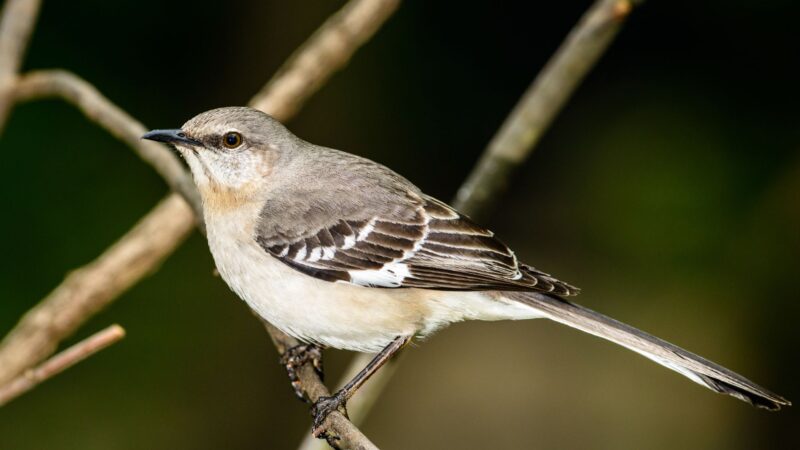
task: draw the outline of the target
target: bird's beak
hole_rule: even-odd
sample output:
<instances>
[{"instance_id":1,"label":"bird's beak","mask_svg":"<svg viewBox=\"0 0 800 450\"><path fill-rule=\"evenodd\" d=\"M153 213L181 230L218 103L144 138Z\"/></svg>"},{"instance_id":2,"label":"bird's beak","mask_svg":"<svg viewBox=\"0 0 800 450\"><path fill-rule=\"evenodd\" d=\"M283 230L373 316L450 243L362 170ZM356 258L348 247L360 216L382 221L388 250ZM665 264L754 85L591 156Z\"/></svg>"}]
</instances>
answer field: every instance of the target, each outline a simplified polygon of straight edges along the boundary
<instances>
[{"instance_id":1,"label":"bird's beak","mask_svg":"<svg viewBox=\"0 0 800 450\"><path fill-rule=\"evenodd\" d=\"M175 144L182 144L190 146L198 146L202 145L200 142L190 138L180 129L162 129L160 130L153 130L146 133L142 136L142 139L146 139L154 141Z\"/></svg>"}]
</instances>

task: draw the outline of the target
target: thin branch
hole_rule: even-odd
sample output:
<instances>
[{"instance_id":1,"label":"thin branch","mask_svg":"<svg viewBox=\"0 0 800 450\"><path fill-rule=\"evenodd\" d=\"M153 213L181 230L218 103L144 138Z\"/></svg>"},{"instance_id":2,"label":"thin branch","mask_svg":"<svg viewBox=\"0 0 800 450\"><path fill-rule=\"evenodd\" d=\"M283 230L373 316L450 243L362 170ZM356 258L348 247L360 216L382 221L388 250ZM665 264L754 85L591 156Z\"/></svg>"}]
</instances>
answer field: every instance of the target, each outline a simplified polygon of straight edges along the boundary
<instances>
[{"instance_id":1,"label":"thin branch","mask_svg":"<svg viewBox=\"0 0 800 450\"><path fill-rule=\"evenodd\" d=\"M163 145L140 138L147 130L141 123L110 101L91 84L72 73L61 70L44 70L27 73L18 80L14 92L14 99L19 102L55 97L59 98L75 106L91 121L101 126L114 136L132 148L139 156L156 170L173 190L182 195L190 204L198 217L202 218L202 208L199 195L190 176L176 156Z\"/></svg>"},{"instance_id":2,"label":"thin branch","mask_svg":"<svg viewBox=\"0 0 800 450\"><path fill-rule=\"evenodd\" d=\"M378 449L354 424L338 411L333 411L326 419L321 428L325 431L319 435L333 448L362 449ZM311 364L305 364L297 370L299 385L305 394L312 403L324 396L331 396L330 392L321 381L316 371ZM279 353L283 354L289 349L300 344L297 340L284 334L273 326L256 315L261 319ZM308 433L309 438L321 444L325 448L323 442Z\"/></svg>"},{"instance_id":3,"label":"thin branch","mask_svg":"<svg viewBox=\"0 0 800 450\"><path fill-rule=\"evenodd\" d=\"M26 370L51 355L62 340L69 336L90 317L107 305L150 272L186 238L192 229L193 215L187 204L176 194L171 194L118 241L92 262L70 273L63 282L26 314L0 344L0 387L4 386Z\"/></svg>"},{"instance_id":4,"label":"thin branch","mask_svg":"<svg viewBox=\"0 0 800 450\"><path fill-rule=\"evenodd\" d=\"M3 406L15 398L31 390L48 379L122 339L125 335L124 329L120 326L115 324L83 340L52 357L37 367L27 371L0 389L0 406Z\"/></svg>"},{"instance_id":5,"label":"thin branch","mask_svg":"<svg viewBox=\"0 0 800 450\"><path fill-rule=\"evenodd\" d=\"M356 50L369 40L385 21L389 18L399 5L400 0L354 0L347 3L342 9L332 16L311 36L309 40L294 53L272 80L263 87L253 98L250 103L252 107L265 111L281 121L293 116L309 96L313 93L336 71L345 66Z\"/></svg>"},{"instance_id":6,"label":"thin branch","mask_svg":"<svg viewBox=\"0 0 800 450\"><path fill-rule=\"evenodd\" d=\"M504 190L513 170L525 160L579 84L609 46L634 7L630 0L598 0L584 15L525 93L491 141L480 160L458 192L454 205L466 213L475 216L488 209L489 203Z\"/></svg>"},{"instance_id":7,"label":"thin branch","mask_svg":"<svg viewBox=\"0 0 800 450\"><path fill-rule=\"evenodd\" d=\"M484 213L493 199L502 193L503 188L515 169L529 156L539 139L582 80L608 47L632 9L632 2L625 0L599 0L585 13L509 115L484 152L478 164L459 190L453 205L467 214L474 216ZM366 383L348 405L350 420L357 425L361 424L397 367L397 363L385 366ZM372 355L360 354L354 357L343 377L342 384L371 360ZM321 449L320 442L306 437L300 446L301 450Z\"/></svg>"},{"instance_id":8,"label":"thin branch","mask_svg":"<svg viewBox=\"0 0 800 450\"><path fill-rule=\"evenodd\" d=\"M3 127L13 104L12 93L19 69L39 12L41 0L7 0L4 5L0 22L0 132Z\"/></svg>"},{"instance_id":9,"label":"thin branch","mask_svg":"<svg viewBox=\"0 0 800 450\"><path fill-rule=\"evenodd\" d=\"M349 420L355 426L362 425L381 394L388 384L399 364L400 353L390 360L363 385L358 391L347 403L347 409ZM357 353L353 358L341 377L336 389L339 389L356 376L373 358L375 354ZM326 450L325 443L314 437L312 433L305 433L298 450Z\"/></svg>"}]
</instances>

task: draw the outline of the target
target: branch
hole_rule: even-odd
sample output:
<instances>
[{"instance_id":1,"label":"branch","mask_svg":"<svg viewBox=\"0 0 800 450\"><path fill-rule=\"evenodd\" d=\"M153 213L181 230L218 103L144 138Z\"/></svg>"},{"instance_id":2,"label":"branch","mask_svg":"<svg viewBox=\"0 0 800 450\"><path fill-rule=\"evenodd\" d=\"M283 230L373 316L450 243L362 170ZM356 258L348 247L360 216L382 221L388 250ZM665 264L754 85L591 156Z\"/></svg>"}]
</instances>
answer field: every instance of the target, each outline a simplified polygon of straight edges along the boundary
<instances>
[{"instance_id":1,"label":"branch","mask_svg":"<svg viewBox=\"0 0 800 450\"><path fill-rule=\"evenodd\" d=\"M81 341L49 359L34 369L28 370L0 390L0 407L22 394L31 390L41 383L122 339L125 335L124 329L118 325L113 325Z\"/></svg>"},{"instance_id":2,"label":"branch","mask_svg":"<svg viewBox=\"0 0 800 450\"><path fill-rule=\"evenodd\" d=\"M516 105L488 146L473 171L458 191L454 206L468 215L477 216L487 211L492 200L501 194L513 172L531 153L535 145L581 81L608 47L632 9L633 3L627 0L598 0L583 16ZM351 422L359 426L397 368L397 363L385 366L366 383L348 405ZM342 384L371 360L372 356L367 354L358 354L351 362L344 374ZM319 442L307 436L300 446L301 450L321 449Z\"/></svg>"},{"instance_id":3,"label":"branch","mask_svg":"<svg viewBox=\"0 0 800 450\"><path fill-rule=\"evenodd\" d=\"M69 336L90 317L105 307L144 276L149 273L187 237L193 226L193 214L187 204L176 194L171 194L117 242L92 262L70 273L63 282L33 308L26 313L15 327L0 343L0 387L4 386L29 368L51 355L62 340Z\"/></svg>"},{"instance_id":4,"label":"branch","mask_svg":"<svg viewBox=\"0 0 800 450\"><path fill-rule=\"evenodd\" d=\"M319 437L324 438L329 445L334 448L363 449L372 449L377 450L377 448L354 424L337 410L329 414L322 426L323 431ZM321 397L332 395L321 381L316 371L311 364L307 363L300 367L297 371L299 385L312 404ZM279 353L283 354L289 349L300 344L297 340L283 333L256 314L263 323ZM318 443L325 448L321 441L309 433L308 438Z\"/></svg>"},{"instance_id":5,"label":"branch","mask_svg":"<svg viewBox=\"0 0 800 450\"><path fill-rule=\"evenodd\" d=\"M40 7L40 0L7 0L4 6L0 20L0 132L4 126L13 102L12 93L25 50L28 44Z\"/></svg>"},{"instance_id":6,"label":"branch","mask_svg":"<svg viewBox=\"0 0 800 450\"><path fill-rule=\"evenodd\" d=\"M583 16L525 93L491 141L481 158L458 192L454 204L467 214L476 215L487 210L491 201L504 190L512 171L526 159L558 113L583 79L606 50L632 10L633 4L631 0L598 0Z\"/></svg>"},{"instance_id":7,"label":"branch","mask_svg":"<svg viewBox=\"0 0 800 450\"><path fill-rule=\"evenodd\" d=\"M142 124L109 100L92 85L74 74L61 70L44 70L31 72L22 76L16 84L13 96L17 102L36 100L53 97L59 98L75 106L91 121L106 129L109 133L129 146L163 178L172 189L182 195L192 207L198 217L202 217L202 208L199 195L189 174L175 155L166 147L155 142L140 139L147 130Z\"/></svg>"},{"instance_id":8,"label":"branch","mask_svg":"<svg viewBox=\"0 0 800 450\"><path fill-rule=\"evenodd\" d=\"M399 6L400 0L352 0L339 11L328 19L288 60L274 78L263 87L253 98L250 103L252 107L262 110L282 121L296 113L310 95L318 90L331 74L346 65L356 50L369 40L372 36Z\"/></svg>"}]
</instances>

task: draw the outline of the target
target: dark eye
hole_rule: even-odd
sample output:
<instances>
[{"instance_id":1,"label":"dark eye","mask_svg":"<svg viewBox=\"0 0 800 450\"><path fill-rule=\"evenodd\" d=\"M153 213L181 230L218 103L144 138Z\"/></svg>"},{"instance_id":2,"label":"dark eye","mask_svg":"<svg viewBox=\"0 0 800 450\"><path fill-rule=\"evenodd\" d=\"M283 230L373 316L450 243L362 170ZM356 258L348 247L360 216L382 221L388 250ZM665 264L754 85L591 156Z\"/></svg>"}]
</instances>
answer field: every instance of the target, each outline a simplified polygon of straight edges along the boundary
<instances>
[{"instance_id":1,"label":"dark eye","mask_svg":"<svg viewBox=\"0 0 800 450\"><path fill-rule=\"evenodd\" d=\"M243 140L241 134L237 132L229 132L224 135L223 140L223 145L228 148L235 148L241 145Z\"/></svg>"}]
</instances>

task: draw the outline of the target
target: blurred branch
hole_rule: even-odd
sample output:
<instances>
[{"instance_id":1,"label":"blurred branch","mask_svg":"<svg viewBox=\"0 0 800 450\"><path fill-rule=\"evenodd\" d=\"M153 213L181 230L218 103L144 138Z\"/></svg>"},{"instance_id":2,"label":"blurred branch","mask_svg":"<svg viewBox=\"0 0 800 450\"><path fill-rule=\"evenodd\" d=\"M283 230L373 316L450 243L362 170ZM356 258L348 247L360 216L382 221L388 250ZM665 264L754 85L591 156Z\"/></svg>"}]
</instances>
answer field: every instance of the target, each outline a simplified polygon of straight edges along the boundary
<instances>
[{"instance_id":1,"label":"blurred branch","mask_svg":"<svg viewBox=\"0 0 800 450\"><path fill-rule=\"evenodd\" d=\"M21 318L19 322L0 344L0 389L23 372L52 354L62 340L69 336L90 317L103 308L147 274L178 246L193 228L193 214L187 204L175 193L165 199L117 242L92 262L70 273L60 285Z\"/></svg>"},{"instance_id":2,"label":"blurred branch","mask_svg":"<svg viewBox=\"0 0 800 450\"><path fill-rule=\"evenodd\" d=\"M633 2L628 0L597 0L581 18L511 112L486 149L470 175L460 188L454 203L455 207L468 215L477 216L486 212L492 203L503 191L515 168L525 161L540 138L582 80L608 47L624 21L632 10ZM361 388L348 405L348 411L352 422L359 426L397 368L395 361L386 365ZM357 354L346 370L341 384L346 382L372 359L372 354ZM306 437L300 446L302 450L320 449L319 442Z\"/></svg>"},{"instance_id":3,"label":"blurred branch","mask_svg":"<svg viewBox=\"0 0 800 450\"><path fill-rule=\"evenodd\" d=\"M458 191L454 205L467 214L475 216L488 210L490 204L506 187L513 170L525 160L577 87L608 47L633 8L632 0L597 0L583 16L519 101L491 141L476 166Z\"/></svg>"},{"instance_id":4,"label":"blurred branch","mask_svg":"<svg viewBox=\"0 0 800 450\"><path fill-rule=\"evenodd\" d=\"M37 367L27 371L0 389L0 406L4 405L15 398L31 390L41 383L94 354L115 343L125 336L125 330L120 326L115 324L81 341L52 357Z\"/></svg>"},{"instance_id":5,"label":"blurred branch","mask_svg":"<svg viewBox=\"0 0 800 450\"><path fill-rule=\"evenodd\" d=\"M91 121L99 125L133 149L139 156L156 170L173 190L182 195L192 207L198 217L202 218L202 208L199 195L189 174L175 155L166 146L140 138L147 130L141 123L110 101L91 84L72 73L61 70L44 70L27 73L18 79L14 93L14 97L18 102L57 97L75 106Z\"/></svg>"},{"instance_id":6,"label":"blurred branch","mask_svg":"<svg viewBox=\"0 0 800 450\"><path fill-rule=\"evenodd\" d=\"M392 14L399 7L400 0L351 0L339 11L328 19L287 61L272 80L265 85L253 98L250 103L252 107L265 111L281 121L296 113L308 97L317 90L334 72L345 66L355 51L363 45Z\"/></svg>"},{"instance_id":7,"label":"blurred branch","mask_svg":"<svg viewBox=\"0 0 800 450\"><path fill-rule=\"evenodd\" d=\"M27 46L37 18L41 2L40 0L7 0L4 5L0 22L0 132L4 126L13 102L12 93L25 50Z\"/></svg>"},{"instance_id":8,"label":"blurred branch","mask_svg":"<svg viewBox=\"0 0 800 450\"><path fill-rule=\"evenodd\" d=\"M49 295L25 315L0 344L0 388L55 351L59 343L90 317L151 271L183 241L194 223L194 215L188 205L176 194L171 194L114 245L108 249L95 261L73 272ZM358 47L367 41L396 8L399 0L351 0L345 7L325 23L291 59L253 100L251 105L285 121L337 70L343 67ZM74 75L61 71L33 72L12 85L19 92L7 101L56 96L76 105L91 120L95 121L132 147L165 178L174 190L184 189L187 173L173 163L165 149L158 150L137 139L146 131L141 124L111 103L92 86ZM376 448L342 415L333 414L322 431L330 444L340 448ZM316 373L308 373L308 366L301 368L303 389L316 399L327 391ZM270 335L280 350L295 342L288 336L270 327ZM18 10L5 8L4 24L11 13ZM24 2L9 0L16 5Z\"/></svg>"}]
</instances>

